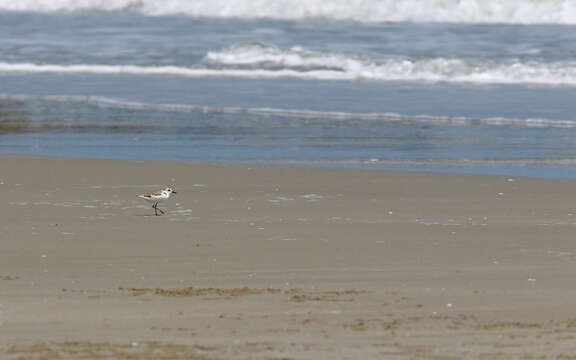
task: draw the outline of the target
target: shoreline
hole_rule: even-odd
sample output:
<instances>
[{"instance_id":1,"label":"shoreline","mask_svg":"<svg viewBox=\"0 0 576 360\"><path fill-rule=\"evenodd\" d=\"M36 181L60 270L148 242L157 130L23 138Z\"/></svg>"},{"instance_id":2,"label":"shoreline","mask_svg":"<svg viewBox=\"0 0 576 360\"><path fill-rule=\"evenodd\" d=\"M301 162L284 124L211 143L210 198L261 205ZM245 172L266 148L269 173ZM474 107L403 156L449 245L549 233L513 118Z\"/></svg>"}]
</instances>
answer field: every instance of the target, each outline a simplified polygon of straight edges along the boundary
<instances>
[{"instance_id":1,"label":"shoreline","mask_svg":"<svg viewBox=\"0 0 576 360\"><path fill-rule=\"evenodd\" d=\"M557 175L535 175L531 173L540 173L540 171L532 170L528 170L528 174L524 174L504 173L493 170L492 172L483 171L477 167L461 168L447 167L440 167L425 169L419 169L415 166L403 168L399 167L391 168L373 168L358 166L335 166L317 164L313 165L308 165L300 163L285 164L270 162L257 162L209 161L199 161L180 159L155 159L133 158L123 158L77 157L48 155L16 153L0 153L0 158L42 159L51 160L74 160L124 162L149 162L214 166L222 166L260 168L314 169L319 170L374 172L421 174L434 174L452 176L478 176L533 179L552 180L576 180L576 173L572 175L566 175L566 173L571 174L572 171L562 166L552 171Z\"/></svg>"},{"instance_id":2,"label":"shoreline","mask_svg":"<svg viewBox=\"0 0 576 360\"><path fill-rule=\"evenodd\" d=\"M144 360L162 354L174 358L223 359L331 359L335 358L390 359L487 358L496 359L555 358L575 352L576 316L572 303L576 290L571 287L576 270L576 250L573 241L576 218L576 206L571 197L576 180L496 176L228 164L207 164L155 161L52 158L0 155L0 186L6 202L0 209L2 251L0 255L0 354L7 358L64 357L79 353L87 359L106 352L114 360L136 353ZM167 216L154 216L154 211L135 195L171 185L179 194L162 206Z\"/></svg>"}]
</instances>

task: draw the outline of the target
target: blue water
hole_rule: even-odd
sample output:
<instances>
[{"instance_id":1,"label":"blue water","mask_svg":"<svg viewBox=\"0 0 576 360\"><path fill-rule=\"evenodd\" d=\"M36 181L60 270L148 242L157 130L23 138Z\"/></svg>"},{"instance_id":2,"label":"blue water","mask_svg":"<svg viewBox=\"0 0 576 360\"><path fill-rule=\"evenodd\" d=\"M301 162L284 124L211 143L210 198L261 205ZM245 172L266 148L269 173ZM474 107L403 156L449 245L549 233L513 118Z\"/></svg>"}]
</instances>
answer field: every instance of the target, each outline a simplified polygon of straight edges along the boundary
<instances>
[{"instance_id":1,"label":"blue water","mask_svg":"<svg viewBox=\"0 0 576 360\"><path fill-rule=\"evenodd\" d=\"M423 22L353 22L327 18L282 20L271 18L242 18L195 16L188 14L152 16L144 11L50 11L43 13L1 11L3 4L0 0L0 153L54 156L270 164L409 170L576 178L576 51L571 45L576 39L575 24L498 24Z\"/></svg>"}]
</instances>

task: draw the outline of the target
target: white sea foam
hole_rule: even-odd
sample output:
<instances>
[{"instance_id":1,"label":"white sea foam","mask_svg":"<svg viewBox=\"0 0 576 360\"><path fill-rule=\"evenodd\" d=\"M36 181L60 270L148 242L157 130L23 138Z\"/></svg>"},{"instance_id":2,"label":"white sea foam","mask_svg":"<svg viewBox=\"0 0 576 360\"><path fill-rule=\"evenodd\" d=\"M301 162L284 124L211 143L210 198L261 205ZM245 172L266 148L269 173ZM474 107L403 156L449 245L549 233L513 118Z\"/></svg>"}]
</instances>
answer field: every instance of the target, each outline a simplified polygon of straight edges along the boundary
<instances>
[{"instance_id":1,"label":"white sea foam","mask_svg":"<svg viewBox=\"0 0 576 360\"><path fill-rule=\"evenodd\" d=\"M517 84L576 85L576 62L565 62L547 63L512 61L499 63L488 60L470 60L440 57L434 58L406 58L392 57L376 59L361 55L342 53L317 52L298 47L284 49L260 44L238 44L223 50L206 53L205 62L221 66L237 66L242 69L268 72L272 70L277 71L279 76L341 80L415 81L460 82L487 84Z\"/></svg>"},{"instance_id":2,"label":"white sea foam","mask_svg":"<svg viewBox=\"0 0 576 360\"><path fill-rule=\"evenodd\" d=\"M471 158L452 157L454 158L406 158L398 159L386 158L380 159L376 162L371 160L353 159L338 160L330 159L296 160L277 160L278 163L293 165L315 165L322 164L332 166L360 166L364 165L377 166L399 166L422 167L428 166L455 167L497 166L515 166L520 167L532 165L545 166L565 166L576 165L576 158L572 157L550 158Z\"/></svg>"},{"instance_id":3,"label":"white sea foam","mask_svg":"<svg viewBox=\"0 0 576 360\"><path fill-rule=\"evenodd\" d=\"M79 74L117 74L140 75L162 75L192 77L227 77L250 78L293 78L308 79L341 80L351 79L351 77L339 71L327 71L323 70L311 71L301 71L289 69L274 70L258 69L222 69L202 67L166 66L113 65L85 64L71 65L49 64L17 63L10 63L0 62L0 73L10 73L14 72L31 73L56 73Z\"/></svg>"},{"instance_id":4,"label":"white sea foam","mask_svg":"<svg viewBox=\"0 0 576 360\"><path fill-rule=\"evenodd\" d=\"M428 22L479 23L543 23L576 24L576 2L571 0L389 0L194 0L66 0L0 0L0 10L10 11L59 12L99 11L131 11L153 16L179 15L199 17L217 17L262 18L295 20L318 19L366 22L394 22L405 21Z\"/></svg>"},{"instance_id":5,"label":"white sea foam","mask_svg":"<svg viewBox=\"0 0 576 360\"><path fill-rule=\"evenodd\" d=\"M393 113L363 113L319 111L300 109L254 108L232 107L214 107L198 105L145 103L93 96L46 96L16 95L0 94L0 100L21 101L39 100L48 101L86 103L98 106L123 109L177 112L232 113L230 114L241 113L259 115L272 115L285 117L308 118L327 118L337 120L355 120L397 122L407 123L412 122L435 123L451 125L480 125L503 126L562 128L576 128L576 121L566 120L556 120L529 118L522 119L508 118L477 118L423 115L408 115ZM379 163L382 159L369 159L364 162Z\"/></svg>"},{"instance_id":6,"label":"white sea foam","mask_svg":"<svg viewBox=\"0 0 576 360\"><path fill-rule=\"evenodd\" d=\"M0 62L0 73L22 72L27 73L110 74L193 77L226 77L249 78L291 78L315 80L349 80L437 82L483 84L537 84L549 86L576 86L576 61L554 62L550 63L514 61L499 62L495 61L438 57L434 58L419 58L395 57L371 58L365 55L311 51L300 47L294 47L285 49L257 44L239 44L223 50L208 52L205 57L205 63L192 66L156 66L79 64L75 65L16 63Z\"/></svg>"}]
</instances>

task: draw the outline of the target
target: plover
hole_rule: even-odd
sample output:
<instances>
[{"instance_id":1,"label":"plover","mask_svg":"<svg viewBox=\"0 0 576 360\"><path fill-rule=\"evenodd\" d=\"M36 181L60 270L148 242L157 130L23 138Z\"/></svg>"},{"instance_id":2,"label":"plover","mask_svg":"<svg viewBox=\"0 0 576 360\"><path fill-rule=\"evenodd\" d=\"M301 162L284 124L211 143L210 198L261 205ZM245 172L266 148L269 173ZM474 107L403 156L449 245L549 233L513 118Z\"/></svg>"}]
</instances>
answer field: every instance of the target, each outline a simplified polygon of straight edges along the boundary
<instances>
[{"instance_id":1,"label":"plover","mask_svg":"<svg viewBox=\"0 0 576 360\"><path fill-rule=\"evenodd\" d=\"M159 191L148 194L142 194L137 196L149 202L153 203L152 208L154 208L156 216L159 216L158 211L162 214L166 213L158 207L159 203L170 199L171 194L176 194L176 191L169 187L165 187Z\"/></svg>"}]
</instances>

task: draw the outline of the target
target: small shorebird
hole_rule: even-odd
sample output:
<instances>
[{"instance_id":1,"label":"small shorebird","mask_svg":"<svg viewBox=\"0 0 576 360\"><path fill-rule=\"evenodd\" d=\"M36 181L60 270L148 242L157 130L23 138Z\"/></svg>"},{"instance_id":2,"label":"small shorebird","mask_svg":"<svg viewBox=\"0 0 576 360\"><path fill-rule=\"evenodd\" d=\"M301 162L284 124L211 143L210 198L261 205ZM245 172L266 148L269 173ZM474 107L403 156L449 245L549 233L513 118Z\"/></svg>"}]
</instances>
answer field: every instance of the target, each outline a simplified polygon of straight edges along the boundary
<instances>
[{"instance_id":1,"label":"small shorebird","mask_svg":"<svg viewBox=\"0 0 576 360\"><path fill-rule=\"evenodd\" d=\"M158 216L158 211L165 215L165 212L157 207L159 203L168 200L172 194L176 194L176 191L169 187L165 187L159 191L148 194L142 194L137 196L149 202L153 203L152 207L155 211L155 215Z\"/></svg>"}]
</instances>

